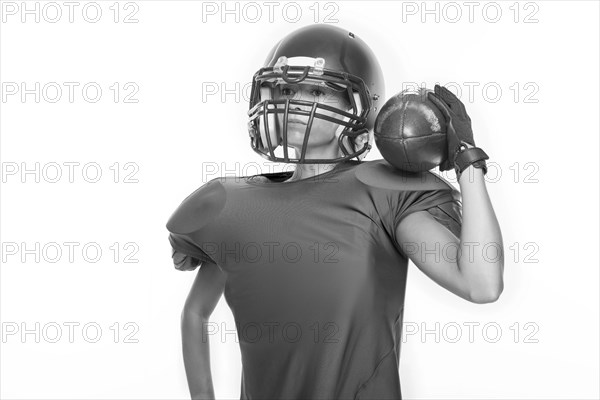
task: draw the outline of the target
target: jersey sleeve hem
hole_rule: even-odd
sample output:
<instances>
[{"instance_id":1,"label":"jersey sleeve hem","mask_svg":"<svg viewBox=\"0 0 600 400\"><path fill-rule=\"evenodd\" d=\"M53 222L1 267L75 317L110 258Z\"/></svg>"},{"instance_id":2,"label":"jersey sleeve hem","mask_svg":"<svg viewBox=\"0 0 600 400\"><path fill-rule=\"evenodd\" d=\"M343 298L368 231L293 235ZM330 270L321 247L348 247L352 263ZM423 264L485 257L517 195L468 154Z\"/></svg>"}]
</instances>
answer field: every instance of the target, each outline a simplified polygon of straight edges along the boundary
<instances>
[{"instance_id":1,"label":"jersey sleeve hem","mask_svg":"<svg viewBox=\"0 0 600 400\"><path fill-rule=\"evenodd\" d=\"M393 239L397 247L401 249L402 245L396 236L396 230L402 220L412 213L420 211L426 211L439 223L459 238L462 222L461 209L462 206L460 192L454 189L450 188L448 189L411 192L407 194L407 207L402 207L396 214L392 231Z\"/></svg>"},{"instance_id":2,"label":"jersey sleeve hem","mask_svg":"<svg viewBox=\"0 0 600 400\"><path fill-rule=\"evenodd\" d=\"M195 258L203 262L210 262L216 264L216 262L203 250L194 244L187 238L185 236L171 233L169 235L169 241L173 249L181 253Z\"/></svg>"}]
</instances>

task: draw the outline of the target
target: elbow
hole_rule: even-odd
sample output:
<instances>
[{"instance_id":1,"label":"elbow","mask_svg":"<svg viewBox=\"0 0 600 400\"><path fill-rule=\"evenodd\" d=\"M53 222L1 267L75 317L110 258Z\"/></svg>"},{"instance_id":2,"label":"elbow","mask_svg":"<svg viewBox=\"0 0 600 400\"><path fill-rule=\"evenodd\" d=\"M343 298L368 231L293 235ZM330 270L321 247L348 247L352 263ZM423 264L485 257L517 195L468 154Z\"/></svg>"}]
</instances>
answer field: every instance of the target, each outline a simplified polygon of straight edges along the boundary
<instances>
[{"instance_id":1,"label":"elbow","mask_svg":"<svg viewBox=\"0 0 600 400\"><path fill-rule=\"evenodd\" d=\"M471 296L469 299L470 302L477 304L488 304L497 301L500 295L499 294L495 295L489 294L491 295L483 295Z\"/></svg>"},{"instance_id":2,"label":"elbow","mask_svg":"<svg viewBox=\"0 0 600 400\"><path fill-rule=\"evenodd\" d=\"M484 290L480 290L471 292L468 299L471 302L477 304L486 304L496 302L499 298L503 291L503 284L499 284L497 287Z\"/></svg>"}]
</instances>

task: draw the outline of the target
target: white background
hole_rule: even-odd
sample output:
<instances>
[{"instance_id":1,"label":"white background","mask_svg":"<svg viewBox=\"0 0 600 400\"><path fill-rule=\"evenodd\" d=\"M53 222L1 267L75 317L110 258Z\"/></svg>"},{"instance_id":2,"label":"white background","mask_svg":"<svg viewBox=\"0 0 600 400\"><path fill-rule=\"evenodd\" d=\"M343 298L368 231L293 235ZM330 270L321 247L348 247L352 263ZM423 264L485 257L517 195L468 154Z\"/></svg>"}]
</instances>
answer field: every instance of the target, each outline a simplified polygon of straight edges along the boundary
<instances>
[{"instance_id":1,"label":"white background","mask_svg":"<svg viewBox=\"0 0 600 400\"><path fill-rule=\"evenodd\" d=\"M310 2L275 5L271 22L267 5L257 2L262 15L255 23L257 8L237 4L239 23L233 13L221 22L222 3L205 4L205 10L219 9L216 15L204 13L202 3L191 1L136 1L132 7L119 2L119 23L114 23L113 1L99 2L103 14L97 23L87 22L82 15L83 1L75 9L72 24L61 1L62 19L55 23L30 15L21 23L21 1L15 16L2 9L0 78L4 84L0 118L2 172L1 210L3 254L1 273L1 397L11 399L188 399L181 349L180 313L196 272L178 272L172 266L165 222L184 197L208 180L225 173L254 174L257 166L267 173L278 169L251 151L246 129L247 93L208 95L205 89L223 84L230 89L247 84L277 39L299 27L330 18L364 39L378 56L385 74L388 97L401 90L404 82L415 82L432 88L437 81L458 92L472 118L476 143L487 151L495 165L488 175L488 189L502 229L506 252L505 291L495 304L472 305L439 287L412 266L406 299L405 322L419 329L441 327L438 343L434 334L408 336L402 346L400 373L405 399L477 398L530 399L598 398L598 292L598 92L599 6L597 2L476 2L471 21L465 3L426 3L426 7L440 12L423 16L422 2L333 2L314 5ZM241 366L231 312L222 298L212 318L228 335L210 337L213 380L218 399L239 399ZM33 95L6 95L11 82L31 87L55 82L63 87L63 96L55 103L48 102L54 91L36 101ZM74 262L69 262L66 246L59 262L51 262L51 243L77 242ZM82 98L81 86L95 81L104 91L95 104ZM103 175L96 184L84 180L81 165L97 162ZM99 262L86 261L80 252L85 243L97 243L103 251ZM21 262L22 246L32 249L38 243L49 251L36 262L34 253ZM124 263L128 242L136 243L138 263ZM137 84L136 103L124 103L127 82ZM47 174L21 176L22 167L33 169L36 162ZM91 322L103 330L95 344L93 327L84 335L81 328ZM71 184L65 162L80 163ZM52 184L54 162L63 165L61 179ZM65 82L79 82L71 104ZM117 81L122 91L115 104L110 86ZM34 332L21 337L23 327L35 332L35 323L40 323L38 343ZM477 323L471 344L466 324ZM134 9L137 23L122 23ZM76 323L72 344L66 323ZM457 324L462 328L462 337L453 344ZM115 263L111 247L116 242L120 250ZM136 165L133 183L123 182ZM46 7L47 19L53 19L56 11ZM63 335L53 343L58 325ZM20 251L6 251L13 242ZM375 150L367 159L381 158ZM301 20L292 23L299 8ZM115 162L120 173L115 184ZM120 333L115 343L115 322ZM495 23L497 8L503 13Z\"/></svg>"}]
</instances>

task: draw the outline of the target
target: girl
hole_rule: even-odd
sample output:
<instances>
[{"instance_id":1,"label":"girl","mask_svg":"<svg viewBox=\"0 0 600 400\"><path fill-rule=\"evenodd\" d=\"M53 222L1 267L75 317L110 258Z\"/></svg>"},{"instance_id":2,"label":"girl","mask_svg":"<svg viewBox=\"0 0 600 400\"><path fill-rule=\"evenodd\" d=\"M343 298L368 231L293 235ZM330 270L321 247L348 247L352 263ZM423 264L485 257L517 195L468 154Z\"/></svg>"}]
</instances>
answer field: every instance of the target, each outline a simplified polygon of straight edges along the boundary
<instances>
[{"instance_id":1,"label":"girl","mask_svg":"<svg viewBox=\"0 0 600 400\"><path fill-rule=\"evenodd\" d=\"M484 184L485 162L476 157L470 122L462 103L438 85L432 98L447 117L449 150L442 170L457 168L461 193L431 173L406 173L392 168L385 160L362 161L372 143L374 120L385 99L382 71L371 49L353 33L328 25L314 25L295 31L278 42L254 77L249 114L249 131L252 149L269 160L297 164L295 171L234 178L216 178L203 185L184 200L168 222L175 266L180 270L192 270L201 265L183 311L182 324L184 361L192 399L214 399L206 324L223 292L235 318L243 365L241 399L400 399L399 356L407 272L409 259L435 282L471 303L494 302L503 290L502 236ZM501 255L493 260L484 258L483 247L495 245Z\"/></svg>"}]
</instances>

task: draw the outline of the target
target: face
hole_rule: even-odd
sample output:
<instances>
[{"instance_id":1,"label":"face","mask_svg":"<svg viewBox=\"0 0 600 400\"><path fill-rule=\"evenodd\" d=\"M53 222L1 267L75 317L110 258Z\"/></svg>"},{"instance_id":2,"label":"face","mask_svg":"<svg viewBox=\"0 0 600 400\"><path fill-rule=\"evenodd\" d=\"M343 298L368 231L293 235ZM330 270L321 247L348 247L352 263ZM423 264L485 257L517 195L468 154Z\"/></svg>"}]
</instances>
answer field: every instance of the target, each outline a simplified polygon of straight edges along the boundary
<instances>
[{"instance_id":1,"label":"face","mask_svg":"<svg viewBox=\"0 0 600 400\"><path fill-rule=\"evenodd\" d=\"M286 84L277 85L275 92L275 99L302 100L312 102L316 102L346 111L351 109L351 105L346 91L337 91L326 86L306 84ZM336 132L340 125L335 123L314 117L309 137L308 146L314 149L319 147L323 149L331 147L331 150L338 151ZM287 137L289 146L301 150L303 143L309 116L297 115L289 113L288 116L288 129ZM332 111L319 108L316 112L323 115L330 116L337 119L343 119L340 115ZM290 104L290 111L295 109L310 112L311 107L307 105L294 105ZM283 127L283 114L278 114L278 126ZM283 128L278 130L281 136Z\"/></svg>"}]
</instances>

